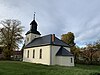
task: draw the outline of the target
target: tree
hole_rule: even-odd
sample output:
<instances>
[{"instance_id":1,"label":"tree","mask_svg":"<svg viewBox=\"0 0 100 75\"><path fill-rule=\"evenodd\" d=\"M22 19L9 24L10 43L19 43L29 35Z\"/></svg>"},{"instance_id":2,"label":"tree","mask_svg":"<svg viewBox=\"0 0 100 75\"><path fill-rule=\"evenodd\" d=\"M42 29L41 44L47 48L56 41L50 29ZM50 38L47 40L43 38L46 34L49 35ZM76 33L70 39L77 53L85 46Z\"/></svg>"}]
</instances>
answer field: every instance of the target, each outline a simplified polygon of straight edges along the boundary
<instances>
[{"instance_id":1,"label":"tree","mask_svg":"<svg viewBox=\"0 0 100 75\"><path fill-rule=\"evenodd\" d=\"M73 33L71 32L66 33L68 34L63 34L61 37L62 40L66 43L71 46L74 46L75 45L74 41L75 37Z\"/></svg>"},{"instance_id":2,"label":"tree","mask_svg":"<svg viewBox=\"0 0 100 75\"><path fill-rule=\"evenodd\" d=\"M100 51L100 41L97 41L93 43L87 44L87 46L82 49L83 51L82 50L81 55L88 64L93 64L94 60L96 63L99 57L99 53L98 55L97 51Z\"/></svg>"},{"instance_id":3,"label":"tree","mask_svg":"<svg viewBox=\"0 0 100 75\"><path fill-rule=\"evenodd\" d=\"M94 42L94 46L99 50L100 50L100 40L96 40L98 41Z\"/></svg>"},{"instance_id":4,"label":"tree","mask_svg":"<svg viewBox=\"0 0 100 75\"><path fill-rule=\"evenodd\" d=\"M6 59L10 59L11 57L12 54L13 56L13 52L14 50L19 48L19 43L22 43L23 36L22 35L23 27L19 25L21 25L21 22L17 20L12 19L14 20L8 19L6 20L1 21L1 23L3 26L4 27L0 29L0 36L1 42L4 46L3 53Z\"/></svg>"},{"instance_id":5,"label":"tree","mask_svg":"<svg viewBox=\"0 0 100 75\"><path fill-rule=\"evenodd\" d=\"M94 53L95 55L96 49L92 44L88 44L86 48L83 49L85 49L82 53L83 56L85 60L88 64L92 64L93 58Z\"/></svg>"},{"instance_id":6,"label":"tree","mask_svg":"<svg viewBox=\"0 0 100 75\"><path fill-rule=\"evenodd\" d=\"M21 50L22 54L22 58L23 58L23 54L25 46L25 43L24 43Z\"/></svg>"},{"instance_id":7,"label":"tree","mask_svg":"<svg viewBox=\"0 0 100 75\"><path fill-rule=\"evenodd\" d=\"M74 33L70 32L66 33L68 34L63 34L61 37L62 40L70 46L71 51L75 58L74 57L75 61L76 63L79 55L80 49L77 45L76 47L74 41L75 38Z\"/></svg>"},{"instance_id":8,"label":"tree","mask_svg":"<svg viewBox=\"0 0 100 75\"><path fill-rule=\"evenodd\" d=\"M74 56L75 62L77 62L79 57L80 52L80 48L77 46L73 46L72 48L71 46L71 51Z\"/></svg>"}]
</instances>

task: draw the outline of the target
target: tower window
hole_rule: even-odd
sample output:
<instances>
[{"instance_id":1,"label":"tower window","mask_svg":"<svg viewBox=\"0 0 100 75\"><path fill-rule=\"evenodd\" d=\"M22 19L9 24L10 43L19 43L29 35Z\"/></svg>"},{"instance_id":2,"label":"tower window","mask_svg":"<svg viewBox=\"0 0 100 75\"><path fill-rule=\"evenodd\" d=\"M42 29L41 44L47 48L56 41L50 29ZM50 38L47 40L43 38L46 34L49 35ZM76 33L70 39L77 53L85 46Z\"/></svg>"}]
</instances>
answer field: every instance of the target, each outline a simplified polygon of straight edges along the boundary
<instances>
[{"instance_id":1,"label":"tower window","mask_svg":"<svg viewBox=\"0 0 100 75\"><path fill-rule=\"evenodd\" d=\"M71 57L71 63L73 63L73 59Z\"/></svg>"},{"instance_id":2,"label":"tower window","mask_svg":"<svg viewBox=\"0 0 100 75\"><path fill-rule=\"evenodd\" d=\"M27 53L27 58L29 58L29 49Z\"/></svg>"},{"instance_id":3,"label":"tower window","mask_svg":"<svg viewBox=\"0 0 100 75\"><path fill-rule=\"evenodd\" d=\"M29 41L29 38L27 38L27 41Z\"/></svg>"},{"instance_id":4,"label":"tower window","mask_svg":"<svg viewBox=\"0 0 100 75\"><path fill-rule=\"evenodd\" d=\"M35 50L33 50L33 58L35 58Z\"/></svg>"},{"instance_id":5,"label":"tower window","mask_svg":"<svg viewBox=\"0 0 100 75\"><path fill-rule=\"evenodd\" d=\"M40 59L42 59L42 49L40 49Z\"/></svg>"}]
</instances>

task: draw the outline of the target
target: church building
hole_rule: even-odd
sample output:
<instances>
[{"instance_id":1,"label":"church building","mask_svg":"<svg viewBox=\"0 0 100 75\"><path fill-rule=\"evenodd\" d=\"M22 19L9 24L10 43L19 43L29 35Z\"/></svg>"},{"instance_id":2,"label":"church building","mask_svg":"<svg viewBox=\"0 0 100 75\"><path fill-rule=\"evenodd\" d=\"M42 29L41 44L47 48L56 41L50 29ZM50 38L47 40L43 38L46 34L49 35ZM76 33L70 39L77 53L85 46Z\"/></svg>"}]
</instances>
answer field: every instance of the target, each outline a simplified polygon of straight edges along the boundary
<instances>
[{"instance_id":1,"label":"church building","mask_svg":"<svg viewBox=\"0 0 100 75\"><path fill-rule=\"evenodd\" d=\"M37 26L38 26L36 21L35 20L35 15L34 13L34 18L32 22L30 24L30 29L26 34L25 43L25 47L23 53L23 61L26 62L36 63L41 64L50 65L54 65L69 66L74 66L74 58L73 54L71 54L69 45L65 43L61 40L54 35L56 34L51 34L43 36L42 37L39 31L37 31Z\"/></svg>"}]
</instances>

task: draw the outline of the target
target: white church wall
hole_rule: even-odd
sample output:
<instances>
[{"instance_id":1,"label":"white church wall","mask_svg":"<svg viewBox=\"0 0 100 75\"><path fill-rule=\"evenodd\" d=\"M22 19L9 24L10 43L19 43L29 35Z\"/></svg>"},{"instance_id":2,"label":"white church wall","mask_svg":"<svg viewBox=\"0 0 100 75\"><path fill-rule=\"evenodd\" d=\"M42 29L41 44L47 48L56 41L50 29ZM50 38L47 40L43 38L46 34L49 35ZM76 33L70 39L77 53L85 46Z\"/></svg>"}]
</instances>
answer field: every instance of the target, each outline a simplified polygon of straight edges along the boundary
<instances>
[{"instance_id":1,"label":"white church wall","mask_svg":"<svg viewBox=\"0 0 100 75\"><path fill-rule=\"evenodd\" d=\"M51 65L56 65L69 66L74 66L74 57L72 56L56 56L56 54L60 48L62 46L51 46ZM63 48L68 49L66 50L70 51L70 48L66 47ZM71 64L71 57L72 59L73 62Z\"/></svg>"},{"instance_id":2,"label":"white church wall","mask_svg":"<svg viewBox=\"0 0 100 75\"><path fill-rule=\"evenodd\" d=\"M26 35L25 44L27 44L33 40L35 38L40 37L40 35L35 34L31 33Z\"/></svg>"},{"instance_id":3,"label":"white church wall","mask_svg":"<svg viewBox=\"0 0 100 75\"><path fill-rule=\"evenodd\" d=\"M70 48L68 47L64 47L64 48L70 52Z\"/></svg>"},{"instance_id":4,"label":"white church wall","mask_svg":"<svg viewBox=\"0 0 100 75\"><path fill-rule=\"evenodd\" d=\"M23 55L23 61L27 62L36 63L44 64L49 65L56 65L69 66L74 66L74 57L72 56L56 56L56 54L60 48L60 46L54 46L50 45L52 46L49 45L48 46L44 46L31 48L24 49L24 55L23 53L24 57ZM39 56L40 58L40 49L42 49L42 57L40 60ZM33 56L33 50L35 50L35 55L33 59ZM28 51L29 49L29 58L27 58ZM71 59L72 57L72 61L71 63Z\"/></svg>"},{"instance_id":5,"label":"white church wall","mask_svg":"<svg viewBox=\"0 0 100 75\"><path fill-rule=\"evenodd\" d=\"M41 36L36 34L31 33L31 39L37 38Z\"/></svg>"},{"instance_id":6,"label":"white church wall","mask_svg":"<svg viewBox=\"0 0 100 75\"><path fill-rule=\"evenodd\" d=\"M38 63L49 65L50 65L50 46L40 46L42 47L37 47L24 49L24 54L23 61L27 62ZM40 60L40 49L42 49L42 58ZM33 59L33 50L35 50L35 57ZM27 58L27 53L29 49L29 58Z\"/></svg>"},{"instance_id":7,"label":"white church wall","mask_svg":"<svg viewBox=\"0 0 100 75\"><path fill-rule=\"evenodd\" d=\"M55 65L56 63L56 54L60 48L60 46L51 46L51 65Z\"/></svg>"},{"instance_id":8,"label":"white church wall","mask_svg":"<svg viewBox=\"0 0 100 75\"><path fill-rule=\"evenodd\" d=\"M56 57L57 61L56 59L56 65L67 66L74 66L74 60L73 56L58 56Z\"/></svg>"}]
</instances>

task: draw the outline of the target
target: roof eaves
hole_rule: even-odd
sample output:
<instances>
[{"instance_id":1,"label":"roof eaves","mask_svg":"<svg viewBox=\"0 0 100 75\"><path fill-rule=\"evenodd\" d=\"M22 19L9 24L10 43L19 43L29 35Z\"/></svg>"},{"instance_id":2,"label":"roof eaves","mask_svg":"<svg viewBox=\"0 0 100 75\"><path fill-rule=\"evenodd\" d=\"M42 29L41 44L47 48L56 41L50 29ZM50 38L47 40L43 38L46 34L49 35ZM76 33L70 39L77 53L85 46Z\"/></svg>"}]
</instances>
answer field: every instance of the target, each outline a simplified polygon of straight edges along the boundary
<instances>
[{"instance_id":1,"label":"roof eaves","mask_svg":"<svg viewBox=\"0 0 100 75\"><path fill-rule=\"evenodd\" d=\"M29 48L38 47L43 46L52 45L50 44L43 44L39 45L35 45L30 47L26 47L23 49Z\"/></svg>"}]
</instances>

